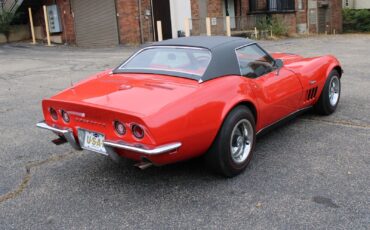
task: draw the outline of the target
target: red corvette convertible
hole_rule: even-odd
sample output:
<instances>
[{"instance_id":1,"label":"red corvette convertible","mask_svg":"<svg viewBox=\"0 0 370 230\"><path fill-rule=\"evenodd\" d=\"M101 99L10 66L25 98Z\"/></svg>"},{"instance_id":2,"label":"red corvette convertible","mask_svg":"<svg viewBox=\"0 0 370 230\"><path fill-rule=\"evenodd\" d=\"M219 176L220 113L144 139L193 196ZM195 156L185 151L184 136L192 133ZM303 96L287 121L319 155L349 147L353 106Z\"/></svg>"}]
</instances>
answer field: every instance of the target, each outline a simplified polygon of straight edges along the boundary
<instances>
[{"instance_id":1,"label":"red corvette convertible","mask_svg":"<svg viewBox=\"0 0 370 230\"><path fill-rule=\"evenodd\" d=\"M340 79L343 72L340 64L334 56L326 56L307 58L297 55L282 53L268 53L252 40L226 37L188 37L159 42L141 49L115 69L97 74L41 102L45 121L37 123L38 127L52 131L59 136L53 142L57 144L68 142L77 150L84 149L110 156L114 159L128 158L138 161L138 166L163 165L196 157L204 154L207 164L216 171L230 177L238 174L243 171L251 160L256 141L256 136L277 124L308 109L313 108L320 114L327 115L333 113L338 105L341 89Z\"/></svg>"}]
</instances>

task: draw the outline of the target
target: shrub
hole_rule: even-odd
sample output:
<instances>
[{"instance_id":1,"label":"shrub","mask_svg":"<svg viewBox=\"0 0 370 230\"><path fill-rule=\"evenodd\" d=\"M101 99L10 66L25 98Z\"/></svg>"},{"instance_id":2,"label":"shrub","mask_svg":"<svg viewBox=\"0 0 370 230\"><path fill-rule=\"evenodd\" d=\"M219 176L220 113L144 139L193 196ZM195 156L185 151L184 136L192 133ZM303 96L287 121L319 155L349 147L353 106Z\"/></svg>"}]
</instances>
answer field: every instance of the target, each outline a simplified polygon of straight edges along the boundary
<instances>
[{"instance_id":1,"label":"shrub","mask_svg":"<svg viewBox=\"0 0 370 230\"><path fill-rule=\"evenodd\" d=\"M281 17L277 16L274 16L270 17L266 17L259 19L256 26L259 31L266 31L264 30L272 31L272 34L275 36L286 36L288 35L289 27L290 26L286 25L284 21Z\"/></svg>"},{"instance_id":2,"label":"shrub","mask_svg":"<svg viewBox=\"0 0 370 230\"><path fill-rule=\"evenodd\" d=\"M271 22L272 30L273 35L280 36L288 36L289 26L285 24L284 20L280 17L276 17L278 16L274 17L273 17Z\"/></svg>"},{"instance_id":3,"label":"shrub","mask_svg":"<svg viewBox=\"0 0 370 230\"><path fill-rule=\"evenodd\" d=\"M364 9L343 9L343 30L346 32L370 32L370 10Z\"/></svg>"}]
</instances>

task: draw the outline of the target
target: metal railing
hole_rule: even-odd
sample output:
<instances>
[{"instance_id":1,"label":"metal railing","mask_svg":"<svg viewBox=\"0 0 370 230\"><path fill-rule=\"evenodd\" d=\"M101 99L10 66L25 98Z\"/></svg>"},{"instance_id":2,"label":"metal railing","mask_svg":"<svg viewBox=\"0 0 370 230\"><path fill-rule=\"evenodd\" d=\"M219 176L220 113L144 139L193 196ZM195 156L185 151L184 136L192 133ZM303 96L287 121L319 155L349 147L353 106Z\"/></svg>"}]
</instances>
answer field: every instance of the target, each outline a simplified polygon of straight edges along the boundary
<instances>
[{"instance_id":1,"label":"metal railing","mask_svg":"<svg viewBox=\"0 0 370 230\"><path fill-rule=\"evenodd\" d=\"M231 34L232 36L255 37L255 30L257 26L258 28L258 23L266 18L266 15L262 14L252 14L254 15L249 15L233 17L230 17L230 22ZM194 36L205 35L207 34L206 23L206 18L189 18L190 32L190 36ZM211 35L226 35L227 31L226 30L226 17L210 17L211 25Z\"/></svg>"}]
</instances>

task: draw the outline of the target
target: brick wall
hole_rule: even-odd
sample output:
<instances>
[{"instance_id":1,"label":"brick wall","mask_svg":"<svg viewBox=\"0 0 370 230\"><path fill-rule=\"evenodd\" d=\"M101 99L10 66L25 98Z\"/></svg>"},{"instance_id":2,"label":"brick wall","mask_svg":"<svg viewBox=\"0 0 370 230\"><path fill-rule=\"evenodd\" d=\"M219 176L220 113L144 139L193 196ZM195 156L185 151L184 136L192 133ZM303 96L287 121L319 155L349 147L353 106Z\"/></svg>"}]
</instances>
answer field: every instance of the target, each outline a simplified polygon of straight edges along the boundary
<instances>
[{"instance_id":1,"label":"brick wall","mask_svg":"<svg viewBox=\"0 0 370 230\"><path fill-rule=\"evenodd\" d=\"M61 15L62 27L63 27L62 38L63 41L69 43L74 43L75 41L74 21L73 16L71 10L70 2L65 0L57 0L56 2L59 7Z\"/></svg>"},{"instance_id":2,"label":"brick wall","mask_svg":"<svg viewBox=\"0 0 370 230\"><path fill-rule=\"evenodd\" d=\"M49 0L44 0L41 5L46 5L57 4L60 11L60 13L62 28L63 29L62 33L57 33L54 35L61 35L62 37L63 42L71 43L75 43L75 39L74 22L73 16L71 10L70 2L66 0L55 0L57 1ZM36 26L41 26L44 35L46 38L46 34L43 7L41 6L40 8L36 9L33 10L33 14L34 24Z\"/></svg>"},{"instance_id":3,"label":"brick wall","mask_svg":"<svg viewBox=\"0 0 370 230\"><path fill-rule=\"evenodd\" d=\"M138 10L137 0L116 0L116 6L118 15L117 20L121 45L122 44L139 44L141 40L140 33L139 15L142 20L142 29L144 42L153 41L152 15L146 15L146 10L151 11L150 0L142 0L142 10L139 14ZM63 29L62 37L64 42L73 43L75 39L74 23L70 7L70 1L66 0L56 0L57 3L61 12ZM290 27L289 33L295 33L296 31L297 24L307 23L307 0L303 0L303 10L298 10L294 13L280 14L279 15ZM216 33L223 30L224 23L221 18L223 17L223 0L203 0L208 2L206 15L209 17L217 17L217 26L212 26L212 32ZM342 5L341 0L330 0L330 17L331 33L334 28L338 33L342 32ZM236 15L239 15L240 9L239 9L241 2L241 15L244 16L249 13L249 0L235 0ZM199 0L191 0L191 11L192 18L199 18ZM44 25L42 8L39 10L34 12L35 21L35 25ZM260 8L265 7L267 0L257 0ZM310 32L316 32L316 25L311 25ZM43 4L52 4L54 0L45 0ZM193 24L193 30L200 29L199 25ZM296 0L296 8L297 8L299 0Z\"/></svg>"},{"instance_id":4,"label":"brick wall","mask_svg":"<svg viewBox=\"0 0 370 230\"><path fill-rule=\"evenodd\" d=\"M191 0L191 12L192 18L199 18L199 7L198 0Z\"/></svg>"},{"instance_id":5,"label":"brick wall","mask_svg":"<svg viewBox=\"0 0 370 230\"><path fill-rule=\"evenodd\" d=\"M116 1L116 5L118 16L118 24L120 40L120 43L125 44L131 44L138 43L140 40L139 22L138 17L138 10L137 1L135 0L118 0Z\"/></svg>"},{"instance_id":6,"label":"brick wall","mask_svg":"<svg viewBox=\"0 0 370 230\"><path fill-rule=\"evenodd\" d=\"M343 28L342 27L342 0L331 0L331 5L330 3L331 11L331 21L332 29L335 29L337 33L341 33Z\"/></svg>"},{"instance_id":7,"label":"brick wall","mask_svg":"<svg viewBox=\"0 0 370 230\"><path fill-rule=\"evenodd\" d=\"M222 17L223 15L223 3L222 5L223 0L208 0L208 11L207 13L208 17Z\"/></svg>"},{"instance_id":8,"label":"brick wall","mask_svg":"<svg viewBox=\"0 0 370 230\"><path fill-rule=\"evenodd\" d=\"M121 44L139 44L141 40L140 30L140 26L139 17L141 17L142 22L141 22L144 42L148 42L153 41L153 30L152 26L153 24L151 15L146 15L147 9L151 14L150 0L142 0L141 5L141 12L139 15L139 8L136 0L116 0L116 6L118 15L118 22L120 41Z\"/></svg>"}]
</instances>

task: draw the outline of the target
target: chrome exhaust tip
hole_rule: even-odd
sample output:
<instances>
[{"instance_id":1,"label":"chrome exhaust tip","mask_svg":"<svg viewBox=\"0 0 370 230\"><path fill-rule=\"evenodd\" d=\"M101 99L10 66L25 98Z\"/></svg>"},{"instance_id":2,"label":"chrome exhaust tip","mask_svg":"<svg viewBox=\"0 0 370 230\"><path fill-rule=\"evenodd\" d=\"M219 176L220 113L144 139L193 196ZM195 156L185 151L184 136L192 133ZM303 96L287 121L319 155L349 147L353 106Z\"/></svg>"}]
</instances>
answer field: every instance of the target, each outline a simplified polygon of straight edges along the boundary
<instances>
[{"instance_id":1,"label":"chrome exhaust tip","mask_svg":"<svg viewBox=\"0 0 370 230\"><path fill-rule=\"evenodd\" d=\"M144 170L152 166L154 164L149 161L141 161L137 163L134 165L134 166L142 170Z\"/></svg>"}]
</instances>

